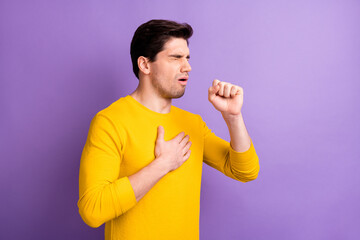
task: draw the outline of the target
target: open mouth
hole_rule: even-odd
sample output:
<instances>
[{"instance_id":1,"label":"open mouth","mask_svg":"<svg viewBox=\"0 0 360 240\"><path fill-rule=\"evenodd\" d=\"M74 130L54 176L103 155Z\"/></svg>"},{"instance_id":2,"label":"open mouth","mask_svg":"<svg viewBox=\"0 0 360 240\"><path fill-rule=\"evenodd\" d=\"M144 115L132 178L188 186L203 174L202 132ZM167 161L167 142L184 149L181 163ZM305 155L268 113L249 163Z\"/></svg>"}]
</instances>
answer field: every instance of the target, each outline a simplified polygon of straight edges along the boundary
<instances>
[{"instance_id":1,"label":"open mouth","mask_svg":"<svg viewBox=\"0 0 360 240\"><path fill-rule=\"evenodd\" d=\"M185 78L181 78L177 80L179 81L179 82L182 86L186 86L187 84L187 80L189 79Z\"/></svg>"}]
</instances>

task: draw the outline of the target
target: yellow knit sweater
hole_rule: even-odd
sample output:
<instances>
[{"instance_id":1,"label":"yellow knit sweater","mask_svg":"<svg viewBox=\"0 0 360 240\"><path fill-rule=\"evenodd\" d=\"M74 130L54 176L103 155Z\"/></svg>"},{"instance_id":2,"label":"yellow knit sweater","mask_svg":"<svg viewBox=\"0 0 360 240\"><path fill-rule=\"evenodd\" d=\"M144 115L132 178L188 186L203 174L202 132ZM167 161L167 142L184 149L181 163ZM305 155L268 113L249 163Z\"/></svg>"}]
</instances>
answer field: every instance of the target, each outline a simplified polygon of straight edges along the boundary
<instances>
[{"instance_id":1,"label":"yellow knit sweater","mask_svg":"<svg viewBox=\"0 0 360 240\"><path fill-rule=\"evenodd\" d=\"M200 192L202 168L203 161L232 178L243 182L254 180L257 176L259 169L258 158L252 143L250 149L242 153L235 152L227 141L222 140L209 130L199 115L193 114L172 106L169 114L163 114L152 111L142 105L129 95L118 100L105 109L96 114L91 123L87 140L82 153L79 178L79 197L78 206L81 217L90 227L97 227L105 223L105 239L122 239L133 240L154 239L158 240L165 239L199 239L199 226ZM163 125L165 132L165 140L170 140L183 130L189 136L192 143L190 157L181 167L165 175L138 203L128 177L152 162L155 158L154 151L158 125Z\"/></svg>"}]
</instances>

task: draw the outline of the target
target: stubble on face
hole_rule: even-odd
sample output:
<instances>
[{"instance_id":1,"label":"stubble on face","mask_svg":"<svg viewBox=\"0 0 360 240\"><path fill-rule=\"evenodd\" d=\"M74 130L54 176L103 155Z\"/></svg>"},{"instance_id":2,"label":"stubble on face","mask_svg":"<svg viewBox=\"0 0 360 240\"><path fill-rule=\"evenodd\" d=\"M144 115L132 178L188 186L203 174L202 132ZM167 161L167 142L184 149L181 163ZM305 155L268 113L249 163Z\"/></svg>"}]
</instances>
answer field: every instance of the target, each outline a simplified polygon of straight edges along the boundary
<instances>
[{"instance_id":1,"label":"stubble on face","mask_svg":"<svg viewBox=\"0 0 360 240\"><path fill-rule=\"evenodd\" d=\"M153 85L156 90L162 98L171 99L175 98L173 99L181 98L185 93L185 87L179 88L173 85L177 84L177 79L172 80L170 86L167 87L167 88L159 81L160 80L155 78L153 82Z\"/></svg>"},{"instance_id":2,"label":"stubble on face","mask_svg":"<svg viewBox=\"0 0 360 240\"><path fill-rule=\"evenodd\" d=\"M159 53L152 65L154 69L153 75L151 78L151 82L154 88L158 95L165 99L180 98L185 94L185 90L186 86L179 83L179 79L184 77L188 77L188 71L183 71L180 69L184 69L184 59L189 55L189 51L186 40L173 38L168 41L165 45L163 51ZM182 56L184 57L177 57Z\"/></svg>"}]
</instances>

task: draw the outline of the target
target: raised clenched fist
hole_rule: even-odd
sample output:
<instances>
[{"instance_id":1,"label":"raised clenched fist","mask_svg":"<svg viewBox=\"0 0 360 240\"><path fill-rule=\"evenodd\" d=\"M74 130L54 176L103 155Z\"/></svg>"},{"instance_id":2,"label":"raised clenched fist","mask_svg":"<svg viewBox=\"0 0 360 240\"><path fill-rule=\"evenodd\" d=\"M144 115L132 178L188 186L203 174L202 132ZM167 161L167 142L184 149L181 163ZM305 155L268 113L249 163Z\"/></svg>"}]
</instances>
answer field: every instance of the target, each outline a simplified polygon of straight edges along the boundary
<instances>
[{"instance_id":1,"label":"raised clenched fist","mask_svg":"<svg viewBox=\"0 0 360 240\"><path fill-rule=\"evenodd\" d=\"M222 82L216 79L215 79L212 84L208 91L208 98L215 108L223 114L235 115L239 115L241 113L241 109L243 104L243 89L240 87L226 82Z\"/></svg>"}]
</instances>

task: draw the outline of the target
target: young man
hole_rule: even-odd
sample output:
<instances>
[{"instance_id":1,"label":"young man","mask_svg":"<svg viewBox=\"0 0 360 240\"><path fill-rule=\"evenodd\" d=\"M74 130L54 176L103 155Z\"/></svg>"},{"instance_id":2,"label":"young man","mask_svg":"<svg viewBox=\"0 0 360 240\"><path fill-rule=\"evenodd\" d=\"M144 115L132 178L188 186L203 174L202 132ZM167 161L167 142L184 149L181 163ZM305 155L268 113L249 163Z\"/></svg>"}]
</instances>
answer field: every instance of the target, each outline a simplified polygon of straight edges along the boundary
<instances>
[{"instance_id":1,"label":"young man","mask_svg":"<svg viewBox=\"0 0 360 240\"><path fill-rule=\"evenodd\" d=\"M131 45L131 56L133 64L133 71L140 81L137 89L131 94L118 100L105 109L96 114L91 123L89 133L82 155L80 169L80 196L78 204L80 214L85 222L92 227L97 227L105 223L105 239L199 239L199 221L201 174L203 161L231 178L244 182L256 179L259 169L258 158L245 126L241 112L243 101L243 91L241 87L215 80L208 91L209 100L222 115L229 129L231 139L230 143L217 137L207 127L200 116L185 111L171 105L173 98L179 98L184 94L190 71L188 40L192 34L192 28L188 25L165 20L152 20L140 26L135 32Z\"/></svg>"}]
</instances>

